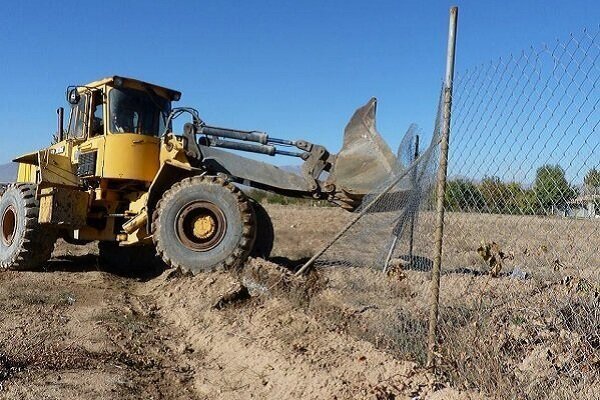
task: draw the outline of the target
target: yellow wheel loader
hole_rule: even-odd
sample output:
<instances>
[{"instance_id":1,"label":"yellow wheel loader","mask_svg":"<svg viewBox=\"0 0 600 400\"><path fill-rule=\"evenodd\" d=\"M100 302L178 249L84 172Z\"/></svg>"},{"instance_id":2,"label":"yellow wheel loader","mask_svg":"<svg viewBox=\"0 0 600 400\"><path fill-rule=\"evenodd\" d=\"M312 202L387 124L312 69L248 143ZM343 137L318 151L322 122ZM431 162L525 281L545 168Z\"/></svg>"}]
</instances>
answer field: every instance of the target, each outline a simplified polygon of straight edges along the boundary
<instances>
[{"instance_id":1,"label":"yellow wheel loader","mask_svg":"<svg viewBox=\"0 0 600 400\"><path fill-rule=\"evenodd\" d=\"M122 267L149 265L159 259L169 266L196 273L222 267L240 267L250 254L268 257L273 241L273 229L266 211L244 194L242 187L252 187L288 196L327 200L351 211L360 205L362 198L391 174L397 159L375 129L375 99L358 109L346 128L342 150L336 155L330 153L322 146L305 141L274 138L263 132L220 128L206 124L194 108L173 108L172 103L180 99L181 92L129 78L114 76L84 85L69 86L66 93L70 111L66 125L63 120L64 108L58 108L58 130L50 147L17 157L18 173L16 182L0 189L0 269L34 269L43 267L49 258L58 237L77 245L99 240L100 257L106 263ZM292 173L270 164L241 156L240 151L299 158L302 162L301 173ZM183 115L190 116L180 134L173 132L173 120Z\"/></svg>"}]
</instances>

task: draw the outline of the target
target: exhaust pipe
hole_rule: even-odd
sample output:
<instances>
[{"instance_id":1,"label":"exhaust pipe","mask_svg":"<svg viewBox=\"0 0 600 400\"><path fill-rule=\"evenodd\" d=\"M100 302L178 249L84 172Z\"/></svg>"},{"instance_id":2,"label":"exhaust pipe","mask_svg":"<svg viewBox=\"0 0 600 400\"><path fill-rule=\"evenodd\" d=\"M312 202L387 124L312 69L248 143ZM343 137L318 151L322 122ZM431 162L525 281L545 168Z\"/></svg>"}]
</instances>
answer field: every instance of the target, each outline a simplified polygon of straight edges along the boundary
<instances>
[{"instance_id":1,"label":"exhaust pipe","mask_svg":"<svg viewBox=\"0 0 600 400\"><path fill-rule=\"evenodd\" d=\"M60 106L57 110L57 137L59 142L64 140L64 108Z\"/></svg>"}]
</instances>

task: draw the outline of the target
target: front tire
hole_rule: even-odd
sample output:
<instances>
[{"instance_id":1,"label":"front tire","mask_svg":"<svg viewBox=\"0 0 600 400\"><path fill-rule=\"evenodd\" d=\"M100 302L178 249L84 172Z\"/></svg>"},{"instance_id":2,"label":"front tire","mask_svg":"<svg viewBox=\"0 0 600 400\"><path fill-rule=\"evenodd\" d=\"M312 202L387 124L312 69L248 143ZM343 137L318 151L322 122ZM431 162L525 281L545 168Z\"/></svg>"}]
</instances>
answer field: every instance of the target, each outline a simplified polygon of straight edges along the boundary
<instances>
[{"instance_id":1,"label":"front tire","mask_svg":"<svg viewBox=\"0 0 600 400\"><path fill-rule=\"evenodd\" d=\"M36 186L29 184L11 184L5 189L0 198L0 268L14 270L39 269L44 266L51 256L57 237L57 232L52 228L38 224L39 208L39 202L36 198Z\"/></svg>"},{"instance_id":2,"label":"front tire","mask_svg":"<svg viewBox=\"0 0 600 400\"><path fill-rule=\"evenodd\" d=\"M256 226L254 211L246 196L236 187L222 179L215 177L197 176L185 179L173 185L161 198L153 215L152 229L153 239L158 253L167 265L195 274L222 268L240 268L249 255L255 240Z\"/></svg>"}]
</instances>

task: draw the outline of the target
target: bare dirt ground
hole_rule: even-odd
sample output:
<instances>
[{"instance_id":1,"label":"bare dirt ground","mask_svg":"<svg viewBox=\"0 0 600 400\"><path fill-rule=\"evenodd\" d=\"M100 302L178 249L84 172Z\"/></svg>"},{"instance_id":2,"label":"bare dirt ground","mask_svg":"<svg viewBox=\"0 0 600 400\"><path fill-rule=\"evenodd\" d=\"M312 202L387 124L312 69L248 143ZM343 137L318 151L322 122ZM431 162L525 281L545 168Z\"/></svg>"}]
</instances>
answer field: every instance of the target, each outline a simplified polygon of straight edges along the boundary
<instances>
[{"instance_id":1,"label":"bare dirt ground","mask_svg":"<svg viewBox=\"0 0 600 400\"><path fill-rule=\"evenodd\" d=\"M445 399L450 400L486 398L475 390L463 387L461 392L452 388L446 378L435 377L418 366L425 353L428 271L406 271L399 276L387 276L365 268L325 269L302 280L282 278L281 269L294 267L321 246L348 221L351 215L334 208L269 206L277 234L272 260L251 259L242 273L218 272L191 277L172 271L151 271L123 274L104 272L98 264L96 246L74 247L60 241L45 272L0 272L0 399L79 399L83 398L130 399ZM496 288L511 293L531 285L527 282L515 284L506 276L494 282ZM477 278L465 274L446 277L448 284L463 290ZM465 244L464 252L453 256L458 260L469 260L474 250ZM421 238L426 251L428 237ZM486 286L484 278L474 284ZM463 240L456 236L448 240Z\"/></svg>"},{"instance_id":2,"label":"bare dirt ground","mask_svg":"<svg viewBox=\"0 0 600 400\"><path fill-rule=\"evenodd\" d=\"M321 283L362 279L361 271L348 274L331 271L322 276L312 275L304 280L287 279L282 283L279 265L260 259L250 260L243 274L220 272L193 277L183 276L174 271L119 274L104 272L98 262L96 245L75 247L60 241L52 259L44 272L0 272L0 399L70 399L93 398L128 399L384 399L445 398L469 399L480 397L454 391L422 369L412 360L397 357L383 346L377 346L360 326L359 317L369 312L357 298L338 291L330 284L325 291ZM288 267L311 253L348 218L341 210L305 208L295 215L290 207L270 207L276 227L277 239L273 260ZM251 289L248 298L230 304L223 294L236 292L242 283ZM317 226L305 216L312 213L328 219L328 223ZM388 287L392 300L402 290Z\"/></svg>"}]
</instances>

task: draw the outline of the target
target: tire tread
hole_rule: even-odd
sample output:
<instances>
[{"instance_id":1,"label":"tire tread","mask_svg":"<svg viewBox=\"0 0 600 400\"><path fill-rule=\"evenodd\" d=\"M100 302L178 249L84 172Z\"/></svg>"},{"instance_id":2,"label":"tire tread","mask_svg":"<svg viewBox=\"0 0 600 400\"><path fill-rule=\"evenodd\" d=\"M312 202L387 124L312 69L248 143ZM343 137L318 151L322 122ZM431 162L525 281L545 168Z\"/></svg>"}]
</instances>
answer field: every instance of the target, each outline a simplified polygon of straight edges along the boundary
<instances>
[{"instance_id":1,"label":"tire tread","mask_svg":"<svg viewBox=\"0 0 600 400\"><path fill-rule=\"evenodd\" d=\"M182 180L174 184L166 191L158 202L155 211L152 216L152 221L151 228L153 240L156 247L157 254L169 267L177 269L178 268L185 272L194 272L185 266L180 265L169 257L168 252L162 239L160 238L161 224L159 217L167 204L177 196L178 192L186 188L204 184L210 184L222 186L235 196L238 208L242 217L243 228L242 229L242 238L237 246L229 257L217 264L209 267L203 267L201 271L208 272L221 269L231 269L241 267L250 254L255 238L255 228L253 211L248 199L241 190L224 179L216 176L194 176Z\"/></svg>"},{"instance_id":2,"label":"tire tread","mask_svg":"<svg viewBox=\"0 0 600 400\"><path fill-rule=\"evenodd\" d=\"M4 269L16 270L39 269L50 259L56 240L56 232L51 228L46 228L38 223L39 209L39 202L36 198L36 185L20 183L11 184L1 193L4 194L10 190L16 190L24 201L25 210L17 210L24 213L25 225L22 238L16 240L21 240L18 251L9 259L0 261L0 267Z\"/></svg>"}]
</instances>

